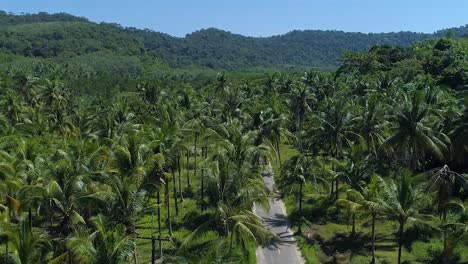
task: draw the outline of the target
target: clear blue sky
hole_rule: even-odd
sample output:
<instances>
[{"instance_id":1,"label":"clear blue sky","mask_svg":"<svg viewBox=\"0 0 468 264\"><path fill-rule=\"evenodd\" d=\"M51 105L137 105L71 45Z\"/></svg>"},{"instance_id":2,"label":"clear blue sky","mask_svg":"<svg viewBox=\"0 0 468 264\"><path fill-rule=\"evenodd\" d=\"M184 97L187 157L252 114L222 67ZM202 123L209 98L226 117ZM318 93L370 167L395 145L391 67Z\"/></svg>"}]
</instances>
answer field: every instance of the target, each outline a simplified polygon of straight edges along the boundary
<instances>
[{"instance_id":1,"label":"clear blue sky","mask_svg":"<svg viewBox=\"0 0 468 264\"><path fill-rule=\"evenodd\" d=\"M86 17L95 22L115 22L125 26L131 26L139 28L147 28L177 36L181 36L202 28L214 27L249 36L268 36L282 34L295 29L323 29L368 32L410 31L423 32L431 32L440 29L468 24L468 0L0 0L0 10L15 12L35 13L39 11L54 12L65 12L80 16Z\"/></svg>"}]
</instances>

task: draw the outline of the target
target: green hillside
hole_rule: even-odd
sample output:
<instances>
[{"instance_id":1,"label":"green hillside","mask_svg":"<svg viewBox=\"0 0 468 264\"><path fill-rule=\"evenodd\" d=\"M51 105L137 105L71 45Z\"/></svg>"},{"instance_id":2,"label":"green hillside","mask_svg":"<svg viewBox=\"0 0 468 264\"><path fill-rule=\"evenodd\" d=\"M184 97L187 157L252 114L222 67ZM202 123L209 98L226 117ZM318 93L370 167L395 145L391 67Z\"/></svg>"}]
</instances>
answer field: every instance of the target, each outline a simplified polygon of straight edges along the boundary
<instances>
[{"instance_id":1,"label":"green hillside","mask_svg":"<svg viewBox=\"0 0 468 264\"><path fill-rule=\"evenodd\" d=\"M248 37L213 28L199 30L180 38L153 31L122 27L116 24L94 23L82 18L63 13L55 14L40 13L36 14L17 15L0 12L0 52L29 57L51 58L59 62L77 62L82 65L80 56L86 56L85 62L91 57L101 58L103 53L107 57L134 57L125 59L122 67L127 67L116 71L119 73L136 74L140 71L141 63L164 65L170 68L199 68L249 71L260 68L268 68L292 70L300 70L311 67L322 68L335 68L341 64L337 60L344 50L364 51L377 44L384 44L405 47L429 38L445 36L449 30L444 30L429 34L407 32L368 34L317 30L293 31L283 35L262 38ZM468 34L468 26L450 29L456 37ZM91 64L87 66L98 69L102 67ZM112 59L107 65L115 63Z\"/></svg>"}]
</instances>

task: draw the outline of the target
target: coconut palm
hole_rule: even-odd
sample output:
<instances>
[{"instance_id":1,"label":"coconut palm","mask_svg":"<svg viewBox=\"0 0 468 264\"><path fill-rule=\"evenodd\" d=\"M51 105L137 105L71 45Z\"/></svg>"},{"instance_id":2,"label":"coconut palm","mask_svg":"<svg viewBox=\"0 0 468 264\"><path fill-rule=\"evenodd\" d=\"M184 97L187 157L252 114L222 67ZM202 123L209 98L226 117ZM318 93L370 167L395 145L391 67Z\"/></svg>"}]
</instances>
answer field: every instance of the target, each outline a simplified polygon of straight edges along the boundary
<instances>
[{"instance_id":1,"label":"coconut palm","mask_svg":"<svg viewBox=\"0 0 468 264\"><path fill-rule=\"evenodd\" d=\"M450 168L446 165L441 168L437 168L433 169L426 173L422 175L422 179L427 179L426 175L429 175L429 180L425 181L425 184L428 191L436 194L437 212L440 218L444 223L447 222L447 215L449 212L449 206L453 201L452 196L455 185L466 187L468 183L468 179L463 175L462 175L450 170ZM443 254L445 256L444 263L448 263L449 250L448 232L448 228L451 225L443 225L443 239L444 243Z\"/></svg>"},{"instance_id":2,"label":"coconut palm","mask_svg":"<svg viewBox=\"0 0 468 264\"><path fill-rule=\"evenodd\" d=\"M404 94L403 98L403 102L395 102L399 105L402 105L401 109L397 111L393 117L395 125L393 134L383 142L382 147L403 151L408 159L409 167L413 170L417 169L418 162L426 153L431 154L440 160L446 159L448 151L448 147L450 140L445 134L432 128L428 121L429 115L428 108L425 102L425 94L421 91L415 91L410 94Z\"/></svg>"},{"instance_id":3,"label":"coconut palm","mask_svg":"<svg viewBox=\"0 0 468 264\"><path fill-rule=\"evenodd\" d=\"M129 263L128 260L133 256L134 242L128 237L126 225L120 224L114 225L113 222L108 220L102 215L97 215L92 221L97 231L90 235L94 242L97 254L95 263L104 263L108 264L121 263Z\"/></svg>"},{"instance_id":4,"label":"coconut palm","mask_svg":"<svg viewBox=\"0 0 468 264\"><path fill-rule=\"evenodd\" d=\"M278 182L279 186L286 192L291 192L299 184L298 201L299 205L299 216L298 233L302 233L302 205L304 186L307 181L311 181L316 186L318 182L325 183L325 180L317 176L314 172L315 162L309 157L303 154L299 154L292 157L287 161L282 170L281 175Z\"/></svg>"},{"instance_id":5,"label":"coconut palm","mask_svg":"<svg viewBox=\"0 0 468 264\"><path fill-rule=\"evenodd\" d=\"M329 146L328 150L333 158L335 163L332 163L332 170L336 171L335 165L342 157L344 148L353 144L353 142L359 140L361 136L355 132L355 125L354 118L351 113L353 112L354 106L346 101L333 98L326 98L324 107L326 109L318 115L315 115L314 118L319 120L320 132L322 136L319 137L325 142L321 143ZM339 196L339 184L340 174L335 174L334 180L332 182L332 191L333 189L333 183L335 183L335 200L338 200Z\"/></svg>"},{"instance_id":6,"label":"coconut palm","mask_svg":"<svg viewBox=\"0 0 468 264\"><path fill-rule=\"evenodd\" d=\"M410 172L405 172L397 182L393 181L388 183L383 179L377 176L377 183L380 190L381 194L377 201L383 209L383 213L390 219L397 221L399 225L398 234L398 263L401 263L401 256L404 237L404 228L407 223L417 221L422 219L419 210L421 203L426 199L422 199L424 194L421 189L415 188L412 183Z\"/></svg>"},{"instance_id":7,"label":"coconut palm","mask_svg":"<svg viewBox=\"0 0 468 264\"><path fill-rule=\"evenodd\" d=\"M314 102L314 98L310 91L310 89L304 85L300 84L296 84L291 90L289 94L290 100L291 106L290 104L291 113L293 113L293 117L296 123L297 136L299 143L299 148L302 152L302 135L303 127L306 115L310 111L311 107Z\"/></svg>"},{"instance_id":8,"label":"coconut palm","mask_svg":"<svg viewBox=\"0 0 468 264\"><path fill-rule=\"evenodd\" d=\"M384 142L384 137L383 135L385 127L384 116L384 105L378 101L378 97L376 93L370 93L364 102L364 106L362 109L362 115L357 116L354 120L357 124L359 133L365 140L367 147L368 152L375 158L377 157L377 150L380 145Z\"/></svg>"},{"instance_id":9,"label":"coconut palm","mask_svg":"<svg viewBox=\"0 0 468 264\"><path fill-rule=\"evenodd\" d=\"M379 179L374 177L372 182L364 188L359 190L354 189L350 189L346 192L347 196L347 199L339 199L337 203L350 209L353 213L353 217L356 212L360 212L366 214L370 214L371 218L371 252L372 250L371 264L376 263L375 252L375 235L376 221L378 216L384 212L383 206L379 203L380 195L377 184ZM355 231L355 222L353 218L353 233Z\"/></svg>"},{"instance_id":10,"label":"coconut palm","mask_svg":"<svg viewBox=\"0 0 468 264\"><path fill-rule=\"evenodd\" d=\"M51 248L50 240L46 234L32 230L31 231L30 225L27 221L23 220L17 224L2 228L2 235L8 237L8 242L12 252L12 256L15 262L19 264L29 264L45 262L47 255Z\"/></svg>"}]
</instances>

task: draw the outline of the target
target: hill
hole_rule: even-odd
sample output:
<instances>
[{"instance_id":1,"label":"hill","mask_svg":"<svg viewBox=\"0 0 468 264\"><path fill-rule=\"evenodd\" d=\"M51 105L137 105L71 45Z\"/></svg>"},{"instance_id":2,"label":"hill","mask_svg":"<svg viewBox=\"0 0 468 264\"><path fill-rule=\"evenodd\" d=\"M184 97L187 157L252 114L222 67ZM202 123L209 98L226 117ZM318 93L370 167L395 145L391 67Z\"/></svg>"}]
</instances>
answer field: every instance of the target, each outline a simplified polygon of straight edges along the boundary
<instances>
[{"instance_id":1,"label":"hill","mask_svg":"<svg viewBox=\"0 0 468 264\"><path fill-rule=\"evenodd\" d=\"M0 52L28 57L49 58L59 62L70 61L82 64L86 61L98 61L104 57L112 59L113 63L121 63L137 70L140 64L159 64L174 68L186 68L197 67L230 70L249 70L257 68L292 69L300 69L313 67L322 68L335 68L341 64L336 60L345 50L364 51L377 44L407 47L416 42L446 35L449 30L456 36L468 35L468 26L443 30L430 34L410 32L384 33L371 33L371 34L316 30L294 31L281 35L262 38L248 37L213 28L199 30L180 38L145 29L126 28L116 24L90 22L87 18L76 17L65 13L51 14L44 13L16 15L0 11Z\"/></svg>"}]
</instances>

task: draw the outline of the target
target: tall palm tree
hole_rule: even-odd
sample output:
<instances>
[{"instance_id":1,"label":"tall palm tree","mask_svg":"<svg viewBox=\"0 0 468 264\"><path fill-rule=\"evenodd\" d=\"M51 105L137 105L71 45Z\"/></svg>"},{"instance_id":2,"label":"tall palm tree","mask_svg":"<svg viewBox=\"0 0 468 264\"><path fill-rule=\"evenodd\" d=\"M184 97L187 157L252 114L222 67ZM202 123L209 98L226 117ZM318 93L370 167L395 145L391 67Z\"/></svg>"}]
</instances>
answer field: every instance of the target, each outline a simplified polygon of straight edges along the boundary
<instances>
[{"instance_id":1,"label":"tall palm tree","mask_svg":"<svg viewBox=\"0 0 468 264\"><path fill-rule=\"evenodd\" d=\"M307 181L311 181L315 185L319 182L325 182L325 180L317 176L314 172L314 161L309 157L302 154L298 154L298 155L291 157L284 166L281 173L278 183L282 190L291 192L299 184L298 200L299 212L299 216L298 233L300 234L302 231L302 205L304 186Z\"/></svg>"},{"instance_id":2,"label":"tall palm tree","mask_svg":"<svg viewBox=\"0 0 468 264\"><path fill-rule=\"evenodd\" d=\"M23 264L29 264L45 262L46 261L46 257L50 250L51 246L50 241L46 234L37 232L30 229L30 225L27 221L23 220L14 226L10 226L10 227L2 230L3 235L7 236L9 245L11 247L13 258L16 263Z\"/></svg>"},{"instance_id":3,"label":"tall palm tree","mask_svg":"<svg viewBox=\"0 0 468 264\"><path fill-rule=\"evenodd\" d=\"M417 169L418 161L427 153L431 154L440 160L444 160L447 156L450 139L443 133L432 128L429 122L429 115L428 108L425 102L425 94L421 91L415 91L411 94L404 94L403 98L403 102L394 102L402 107L393 115L395 126L393 134L383 142L382 147L395 149L404 151L409 161L409 167L413 170Z\"/></svg>"},{"instance_id":4,"label":"tall palm tree","mask_svg":"<svg viewBox=\"0 0 468 264\"><path fill-rule=\"evenodd\" d=\"M370 93L364 102L364 107L362 107L362 114L354 118L354 120L357 124L359 130L359 134L364 138L366 143L368 152L375 158L377 158L377 150L380 145L384 142L384 137L383 135L385 127L384 114L384 107L382 103L378 101L377 93Z\"/></svg>"},{"instance_id":5,"label":"tall palm tree","mask_svg":"<svg viewBox=\"0 0 468 264\"><path fill-rule=\"evenodd\" d=\"M375 232L377 216L383 213L384 211L383 205L379 203L380 195L377 184L379 180L377 178L373 178L372 182L366 187L360 190L352 189L347 190L347 199L339 199L337 203L348 208L352 210L353 214L358 211L362 211L364 213L370 214L371 218L371 252L372 250L371 264L375 264L376 262L375 251L376 253L375 244Z\"/></svg>"},{"instance_id":6,"label":"tall palm tree","mask_svg":"<svg viewBox=\"0 0 468 264\"><path fill-rule=\"evenodd\" d=\"M411 180L410 172L406 172L402 176L396 183L392 181L389 183L377 176L378 185L381 192L381 197L378 198L378 203L382 206L383 212L388 218L397 221L399 225L398 234L398 264L401 264L401 256L404 237L404 227L409 222L418 220L421 216L419 212L419 207L424 199L422 199L424 193L420 189L413 187Z\"/></svg>"},{"instance_id":7,"label":"tall palm tree","mask_svg":"<svg viewBox=\"0 0 468 264\"><path fill-rule=\"evenodd\" d=\"M299 84L292 88L289 95L290 99L291 106L290 106L296 125L297 136L299 143L299 148L302 152L302 135L303 127L306 115L310 111L311 107L314 102L314 98L309 89L305 85Z\"/></svg>"},{"instance_id":8,"label":"tall palm tree","mask_svg":"<svg viewBox=\"0 0 468 264\"><path fill-rule=\"evenodd\" d=\"M446 164L444 167L438 168L433 169L426 173L422 175L425 182L426 187L428 191L436 194L437 212L440 218L444 223L447 222L447 216L449 212L449 206L453 200L452 196L455 185L462 186L467 186L468 180L465 176L450 170L450 169ZM448 239L448 229L449 225L443 225L443 237L444 245L443 249L444 263L448 263L449 250ZM427 179L426 175L430 178L427 181Z\"/></svg>"},{"instance_id":9,"label":"tall palm tree","mask_svg":"<svg viewBox=\"0 0 468 264\"><path fill-rule=\"evenodd\" d=\"M103 215L97 215L93 220L93 224L96 229L95 233L90 236L94 238L94 245L95 245L97 254L95 263L104 263L108 264L121 263L128 263L128 259L130 259L133 254L132 250L134 247L131 243L135 243L127 236L126 227L122 224L113 225L112 221L108 221Z\"/></svg>"},{"instance_id":10,"label":"tall palm tree","mask_svg":"<svg viewBox=\"0 0 468 264\"><path fill-rule=\"evenodd\" d=\"M325 144L329 146L329 151L335 162L332 165L332 170L336 170L335 165L342 157L342 153L344 148L353 144L354 141L360 139L360 135L355 132L355 125L354 118L351 113L352 113L355 106L347 101L334 98L326 98L324 106L325 110L314 117L320 121L321 132L322 136L321 137ZM335 183L335 200L338 200L339 196L339 176L341 175L336 174L332 183L332 191L333 189L333 183Z\"/></svg>"}]
</instances>

